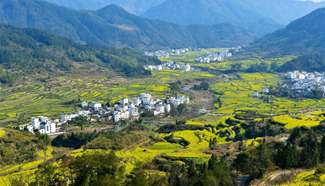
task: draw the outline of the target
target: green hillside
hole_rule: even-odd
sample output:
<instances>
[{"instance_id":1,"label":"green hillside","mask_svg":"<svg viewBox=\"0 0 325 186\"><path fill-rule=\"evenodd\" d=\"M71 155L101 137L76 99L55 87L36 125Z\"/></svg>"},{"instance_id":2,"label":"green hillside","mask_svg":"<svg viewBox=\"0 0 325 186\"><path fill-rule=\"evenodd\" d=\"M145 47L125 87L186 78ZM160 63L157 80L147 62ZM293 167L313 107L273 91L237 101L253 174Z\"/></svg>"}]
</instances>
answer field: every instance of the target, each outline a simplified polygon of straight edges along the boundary
<instances>
[{"instance_id":1,"label":"green hillside","mask_svg":"<svg viewBox=\"0 0 325 186\"><path fill-rule=\"evenodd\" d=\"M321 8L323 9L318 9L304 17L294 21L285 28L268 35L262 38L254 43L249 47L249 51L253 51L259 54L264 56L285 55L299 55L308 54L314 52L320 52L324 51L325 45L325 36L324 34L325 30L325 26L322 21L325 19L325 8Z\"/></svg>"},{"instance_id":2,"label":"green hillside","mask_svg":"<svg viewBox=\"0 0 325 186\"><path fill-rule=\"evenodd\" d=\"M66 8L45 2L36 0L2 0L0 3L0 23L9 24L17 27L32 28L40 29L58 35L63 36L78 42L97 45L107 47L115 46L122 47L147 48L155 48L168 47L172 48L191 47L227 47L246 44L252 41L256 37L252 33L237 27L223 24L211 26L194 25L190 28L156 20L151 20L143 18L130 14L118 6L110 5L97 11L79 11ZM198 28L199 32L193 32L192 27Z\"/></svg>"},{"instance_id":3,"label":"green hillside","mask_svg":"<svg viewBox=\"0 0 325 186\"><path fill-rule=\"evenodd\" d=\"M145 57L139 53L129 49L117 49L103 50L81 45L75 44L69 40L39 31L30 29L18 29L10 26L0 25L0 82L5 83L9 83L16 79L20 79L28 77L41 75L45 76L77 72L94 69L103 69L107 71L114 71L123 75L133 76L136 75L148 75L150 72L145 71L142 64L151 63L155 63L159 60L156 59Z\"/></svg>"}]
</instances>

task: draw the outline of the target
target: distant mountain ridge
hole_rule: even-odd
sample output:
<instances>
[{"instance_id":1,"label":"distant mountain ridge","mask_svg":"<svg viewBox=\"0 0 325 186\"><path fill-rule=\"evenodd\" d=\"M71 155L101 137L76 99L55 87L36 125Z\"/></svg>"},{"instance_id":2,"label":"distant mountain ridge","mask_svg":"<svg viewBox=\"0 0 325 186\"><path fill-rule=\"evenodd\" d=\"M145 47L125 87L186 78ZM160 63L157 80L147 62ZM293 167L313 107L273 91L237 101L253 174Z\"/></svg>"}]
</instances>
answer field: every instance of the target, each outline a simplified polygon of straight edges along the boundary
<instances>
[{"instance_id":1,"label":"distant mountain ridge","mask_svg":"<svg viewBox=\"0 0 325 186\"><path fill-rule=\"evenodd\" d=\"M97 10L109 5L114 4L119 6L131 13L138 14L144 13L145 11L154 6L156 6L163 2L165 0L43 0L45 1L70 8L76 9L79 10Z\"/></svg>"},{"instance_id":2,"label":"distant mountain ridge","mask_svg":"<svg viewBox=\"0 0 325 186\"><path fill-rule=\"evenodd\" d=\"M301 55L308 54L316 52L323 53L325 52L325 26L324 22L325 18L325 8L321 8L314 11L306 16L296 20L291 23L285 28L268 35L258 40L248 47L248 51L256 52L260 55L264 56L281 55Z\"/></svg>"},{"instance_id":3,"label":"distant mountain ridge","mask_svg":"<svg viewBox=\"0 0 325 186\"><path fill-rule=\"evenodd\" d=\"M281 27L278 23L271 19L263 16L253 11L249 8L245 2L236 0L170 0L166 0L165 2L157 6L150 9L142 15L152 19L157 19L183 25L194 24L206 24L208 25L226 23L231 24L242 27L246 29L254 32L260 35L271 32Z\"/></svg>"},{"instance_id":4,"label":"distant mountain ridge","mask_svg":"<svg viewBox=\"0 0 325 186\"><path fill-rule=\"evenodd\" d=\"M177 47L226 47L246 44L252 41L256 36L244 29L226 24L222 24L211 26L196 25L186 26L181 26L165 22L146 19L133 15L114 5L111 5L97 11L78 11L54 5L49 3L36 0L2 0L0 3L0 23L7 24L23 28L33 28L40 29L55 34L66 37L78 42L104 46L146 48Z\"/></svg>"},{"instance_id":5,"label":"distant mountain ridge","mask_svg":"<svg viewBox=\"0 0 325 186\"><path fill-rule=\"evenodd\" d=\"M286 25L290 22L296 19L306 15L316 9L321 7L325 7L325 3L317 3L309 1L289 0L166 0L165 2L150 9L143 14L143 16L154 19L158 19L179 24L187 25L188 24L205 24L228 23L242 27L260 34L270 33L281 27L279 25Z\"/></svg>"},{"instance_id":6,"label":"distant mountain ridge","mask_svg":"<svg viewBox=\"0 0 325 186\"><path fill-rule=\"evenodd\" d=\"M286 25L293 21L306 15L319 8L324 7L325 7L325 2L302 1L300 0L240 0L246 3L251 10L257 12L257 13L266 17L270 18L280 24L285 25Z\"/></svg>"}]
</instances>

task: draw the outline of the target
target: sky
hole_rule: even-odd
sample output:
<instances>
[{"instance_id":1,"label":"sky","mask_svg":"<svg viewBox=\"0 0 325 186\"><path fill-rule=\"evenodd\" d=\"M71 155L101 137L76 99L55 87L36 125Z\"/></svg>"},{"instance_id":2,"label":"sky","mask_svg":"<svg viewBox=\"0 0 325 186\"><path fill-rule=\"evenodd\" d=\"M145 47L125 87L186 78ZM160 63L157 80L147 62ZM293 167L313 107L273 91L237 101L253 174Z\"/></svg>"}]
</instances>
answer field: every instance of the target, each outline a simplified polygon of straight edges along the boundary
<instances>
[{"instance_id":1,"label":"sky","mask_svg":"<svg viewBox=\"0 0 325 186\"><path fill-rule=\"evenodd\" d=\"M325 1L325 0L306 0L304 1L309 1L320 2Z\"/></svg>"}]
</instances>

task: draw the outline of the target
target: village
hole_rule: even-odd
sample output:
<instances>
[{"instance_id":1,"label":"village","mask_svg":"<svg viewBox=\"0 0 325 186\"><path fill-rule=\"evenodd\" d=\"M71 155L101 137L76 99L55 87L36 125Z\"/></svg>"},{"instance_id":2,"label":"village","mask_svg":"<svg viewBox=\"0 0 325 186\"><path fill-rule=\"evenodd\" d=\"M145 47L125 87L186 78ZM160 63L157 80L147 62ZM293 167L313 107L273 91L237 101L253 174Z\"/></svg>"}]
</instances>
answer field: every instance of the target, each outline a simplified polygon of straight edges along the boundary
<instances>
[{"instance_id":1,"label":"village","mask_svg":"<svg viewBox=\"0 0 325 186\"><path fill-rule=\"evenodd\" d=\"M147 56L161 58L167 58L171 56L177 56L185 54L193 50L190 48L181 48L179 49L173 49L163 50L151 51L153 52L146 51L145 54Z\"/></svg>"},{"instance_id":2,"label":"village","mask_svg":"<svg viewBox=\"0 0 325 186\"><path fill-rule=\"evenodd\" d=\"M233 55L233 53L229 50L225 50L225 51L213 53L211 53L205 56L196 58L195 62L196 61L198 63L206 63L221 62L228 58L232 57Z\"/></svg>"},{"instance_id":3,"label":"village","mask_svg":"<svg viewBox=\"0 0 325 186\"><path fill-rule=\"evenodd\" d=\"M186 72L190 72L192 69L191 65L182 63L178 63L171 61L172 62L167 62L157 65L149 65L145 66L145 69L150 70L155 70L159 71L166 70L178 70Z\"/></svg>"},{"instance_id":4,"label":"village","mask_svg":"<svg viewBox=\"0 0 325 186\"><path fill-rule=\"evenodd\" d=\"M190 103L190 99L186 96L182 96L170 97L163 99L156 99L151 95L147 93L143 93L138 96L133 98L126 98L122 99L117 103L113 105L103 105L97 102L84 102L80 103L81 110L76 113L70 114L62 114L59 119L51 119L45 116L33 117L30 124L22 125L20 126L20 130L25 130L26 128L29 132L33 133L37 131L42 134L54 135L60 133L64 132L62 130L64 126L74 119L79 117L83 117L87 118L91 122L98 122L103 121L108 122L112 124L117 125L122 121L132 121L139 120L143 115L148 116L152 116L159 117L168 116L174 109L183 104L185 105Z\"/></svg>"},{"instance_id":5,"label":"village","mask_svg":"<svg viewBox=\"0 0 325 186\"><path fill-rule=\"evenodd\" d=\"M284 81L280 84L279 90L283 93L288 94L289 97L300 98L298 97L319 98L324 98L325 96L325 73L311 72L306 72L294 71L292 72L286 73L284 77Z\"/></svg>"}]
</instances>

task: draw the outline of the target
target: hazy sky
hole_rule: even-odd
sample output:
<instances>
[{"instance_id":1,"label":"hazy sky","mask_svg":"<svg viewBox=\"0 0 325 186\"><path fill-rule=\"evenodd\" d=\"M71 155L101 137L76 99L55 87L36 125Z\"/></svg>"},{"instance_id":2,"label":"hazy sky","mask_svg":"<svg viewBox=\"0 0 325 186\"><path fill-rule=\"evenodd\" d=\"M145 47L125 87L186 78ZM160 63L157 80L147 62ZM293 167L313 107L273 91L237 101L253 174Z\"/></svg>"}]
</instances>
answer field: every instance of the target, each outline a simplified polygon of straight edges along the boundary
<instances>
[{"instance_id":1,"label":"hazy sky","mask_svg":"<svg viewBox=\"0 0 325 186\"><path fill-rule=\"evenodd\" d=\"M318 2L325 1L325 0L308 0L311 1Z\"/></svg>"}]
</instances>

